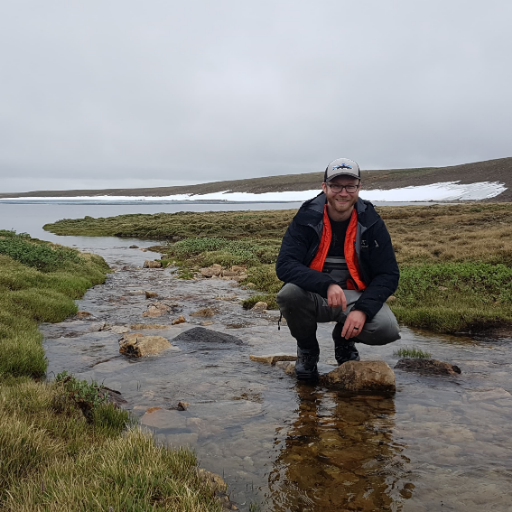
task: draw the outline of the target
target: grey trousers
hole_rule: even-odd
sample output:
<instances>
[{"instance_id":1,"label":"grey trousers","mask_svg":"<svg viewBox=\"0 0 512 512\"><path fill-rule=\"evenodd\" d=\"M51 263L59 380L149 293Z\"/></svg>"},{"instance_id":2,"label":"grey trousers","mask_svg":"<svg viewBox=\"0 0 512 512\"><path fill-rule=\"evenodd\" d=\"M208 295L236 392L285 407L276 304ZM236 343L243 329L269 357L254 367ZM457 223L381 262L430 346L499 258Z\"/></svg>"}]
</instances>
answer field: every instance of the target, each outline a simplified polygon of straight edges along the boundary
<instances>
[{"instance_id":1,"label":"grey trousers","mask_svg":"<svg viewBox=\"0 0 512 512\"><path fill-rule=\"evenodd\" d=\"M348 314L362 293L351 290L343 290L347 300L347 307L344 312L341 307L333 308L329 306L326 299L315 293L307 291L291 283L286 283L277 295L277 302L281 312L286 321L292 336L298 340L310 340L316 338L317 323L334 321L344 323ZM383 304L383 306L371 321L366 322L360 334L351 340L369 345L384 345L400 339L399 328L397 320L387 304Z\"/></svg>"}]
</instances>

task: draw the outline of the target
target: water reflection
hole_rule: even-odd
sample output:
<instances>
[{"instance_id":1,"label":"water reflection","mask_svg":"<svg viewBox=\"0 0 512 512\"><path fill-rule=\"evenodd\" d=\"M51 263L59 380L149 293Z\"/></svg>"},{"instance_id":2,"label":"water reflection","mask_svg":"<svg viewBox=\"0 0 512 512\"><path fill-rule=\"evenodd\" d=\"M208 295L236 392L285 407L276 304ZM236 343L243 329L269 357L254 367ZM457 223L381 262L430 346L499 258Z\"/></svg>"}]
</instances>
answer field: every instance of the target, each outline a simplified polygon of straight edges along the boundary
<instances>
[{"instance_id":1,"label":"water reflection","mask_svg":"<svg viewBox=\"0 0 512 512\"><path fill-rule=\"evenodd\" d=\"M280 451L269 477L269 509L276 511L305 511L376 510L401 510L403 499L410 497L413 485L403 480L404 471L403 467L402 448L393 438L392 432L395 425L395 406L393 397L338 394L300 383L296 387L298 398L297 417L282 437Z\"/></svg>"}]
</instances>

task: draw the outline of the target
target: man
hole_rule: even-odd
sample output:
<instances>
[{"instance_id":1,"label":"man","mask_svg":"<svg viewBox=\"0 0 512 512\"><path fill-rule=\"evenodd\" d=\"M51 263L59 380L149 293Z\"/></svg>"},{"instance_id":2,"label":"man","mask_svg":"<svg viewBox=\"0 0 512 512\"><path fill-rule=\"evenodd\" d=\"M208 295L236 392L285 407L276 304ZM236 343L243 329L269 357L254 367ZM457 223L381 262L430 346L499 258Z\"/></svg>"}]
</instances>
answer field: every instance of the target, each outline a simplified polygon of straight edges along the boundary
<instances>
[{"instance_id":1,"label":"man","mask_svg":"<svg viewBox=\"0 0 512 512\"><path fill-rule=\"evenodd\" d=\"M397 289L399 272L389 234L383 221L371 203L359 198L361 179L359 164L351 160L340 158L330 163L325 170L321 194L303 204L289 226L283 240L276 266L277 277L286 283L277 296L277 302L293 337L297 340L296 374L299 379L315 379L318 375L319 346L316 336L317 322L337 321L333 331L336 359L339 365L352 360L360 360L355 342L371 345L385 345L400 338L397 321L385 301Z\"/></svg>"}]
</instances>

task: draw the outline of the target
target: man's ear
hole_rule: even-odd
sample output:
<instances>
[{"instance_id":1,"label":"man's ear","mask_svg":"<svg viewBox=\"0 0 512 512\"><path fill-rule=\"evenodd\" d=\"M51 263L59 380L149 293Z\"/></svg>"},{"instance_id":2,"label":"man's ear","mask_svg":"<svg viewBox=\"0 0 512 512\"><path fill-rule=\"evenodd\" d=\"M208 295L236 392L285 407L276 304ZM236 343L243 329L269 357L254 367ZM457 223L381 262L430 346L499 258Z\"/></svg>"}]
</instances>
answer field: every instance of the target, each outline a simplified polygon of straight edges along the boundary
<instances>
[{"instance_id":1,"label":"man's ear","mask_svg":"<svg viewBox=\"0 0 512 512\"><path fill-rule=\"evenodd\" d=\"M325 194L327 191L327 187L325 182L323 182L322 185L322 189Z\"/></svg>"}]
</instances>

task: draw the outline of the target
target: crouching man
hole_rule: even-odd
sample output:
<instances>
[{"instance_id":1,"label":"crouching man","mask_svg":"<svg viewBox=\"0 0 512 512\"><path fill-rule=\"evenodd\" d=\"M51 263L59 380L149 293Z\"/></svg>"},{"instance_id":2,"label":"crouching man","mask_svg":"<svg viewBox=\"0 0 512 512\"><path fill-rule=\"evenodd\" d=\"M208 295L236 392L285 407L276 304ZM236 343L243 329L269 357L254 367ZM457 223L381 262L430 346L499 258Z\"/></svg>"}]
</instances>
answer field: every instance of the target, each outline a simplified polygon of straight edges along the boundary
<instances>
[{"instance_id":1,"label":"crouching man","mask_svg":"<svg viewBox=\"0 0 512 512\"><path fill-rule=\"evenodd\" d=\"M399 281L399 271L391 241L387 228L371 203L359 198L361 180L360 169L357 163L344 157L331 162L325 170L321 194L303 204L289 226L283 239L276 267L277 275L285 284L277 296L278 305L297 344L296 374L299 379L315 379L318 375L319 346L316 335L318 322L336 322L333 332L335 357L339 365L352 360L359 361L359 354L354 342L370 345L385 345L400 338L398 325L395 317L385 302L396 289Z\"/></svg>"}]
</instances>

